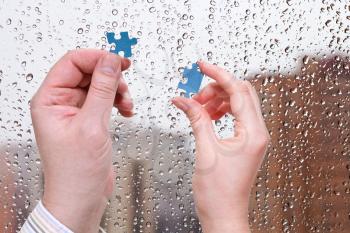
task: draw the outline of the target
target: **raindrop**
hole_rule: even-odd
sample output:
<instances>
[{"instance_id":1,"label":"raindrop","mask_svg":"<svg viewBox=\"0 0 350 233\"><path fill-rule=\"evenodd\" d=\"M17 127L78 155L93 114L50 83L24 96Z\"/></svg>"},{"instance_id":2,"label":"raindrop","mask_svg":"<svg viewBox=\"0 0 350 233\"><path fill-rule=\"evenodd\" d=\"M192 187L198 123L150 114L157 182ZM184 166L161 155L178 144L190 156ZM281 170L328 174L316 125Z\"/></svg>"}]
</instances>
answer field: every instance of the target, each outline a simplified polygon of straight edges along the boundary
<instances>
[{"instance_id":1,"label":"raindrop","mask_svg":"<svg viewBox=\"0 0 350 233\"><path fill-rule=\"evenodd\" d=\"M117 9L113 9L112 11L112 15L114 15L114 16L118 14L118 10Z\"/></svg>"},{"instance_id":2,"label":"raindrop","mask_svg":"<svg viewBox=\"0 0 350 233\"><path fill-rule=\"evenodd\" d=\"M26 82L29 82L33 80L33 74L30 73L26 75Z\"/></svg>"}]
</instances>

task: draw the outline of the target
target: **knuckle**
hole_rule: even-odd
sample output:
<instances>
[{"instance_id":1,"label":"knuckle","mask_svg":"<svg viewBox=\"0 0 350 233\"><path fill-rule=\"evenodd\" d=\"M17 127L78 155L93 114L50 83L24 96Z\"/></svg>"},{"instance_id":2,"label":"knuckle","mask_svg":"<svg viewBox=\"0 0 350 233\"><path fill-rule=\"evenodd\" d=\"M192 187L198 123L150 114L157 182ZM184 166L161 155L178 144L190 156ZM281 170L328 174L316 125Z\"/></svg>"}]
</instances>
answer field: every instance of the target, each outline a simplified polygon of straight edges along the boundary
<instances>
[{"instance_id":1,"label":"knuckle","mask_svg":"<svg viewBox=\"0 0 350 233\"><path fill-rule=\"evenodd\" d=\"M105 144L108 137L106 137L106 132L101 127L97 127L90 125L87 123L81 126L79 135L80 135L86 140L87 144L88 145L94 148L101 148Z\"/></svg>"},{"instance_id":2,"label":"knuckle","mask_svg":"<svg viewBox=\"0 0 350 233\"><path fill-rule=\"evenodd\" d=\"M255 89L252 85L251 82L250 82L247 80L244 81L244 82L249 91L254 91L255 93Z\"/></svg>"},{"instance_id":3,"label":"knuckle","mask_svg":"<svg viewBox=\"0 0 350 233\"><path fill-rule=\"evenodd\" d=\"M229 87L233 85L235 81L235 79L231 74L227 74L223 76L225 77L223 80L223 86L227 86Z\"/></svg>"},{"instance_id":4,"label":"knuckle","mask_svg":"<svg viewBox=\"0 0 350 233\"><path fill-rule=\"evenodd\" d=\"M113 63L115 66L116 67L120 67L120 66L122 62L122 58L118 55L111 53L105 53L107 54L102 54L104 55L100 57L105 58L107 58L113 61Z\"/></svg>"},{"instance_id":5,"label":"knuckle","mask_svg":"<svg viewBox=\"0 0 350 233\"><path fill-rule=\"evenodd\" d=\"M68 89L57 89L52 91L52 95L51 98L53 103L56 104L65 104L74 105L77 101L77 93Z\"/></svg>"},{"instance_id":6,"label":"knuckle","mask_svg":"<svg viewBox=\"0 0 350 233\"><path fill-rule=\"evenodd\" d=\"M229 76L233 77L232 76L227 70L220 66L218 66L216 65L217 72L221 74L222 75Z\"/></svg>"},{"instance_id":7,"label":"knuckle","mask_svg":"<svg viewBox=\"0 0 350 233\"><path fill-rule=\"evenodd\" d=\"M222 75L224 78L220 86L226 91L228 95L231 95L235 93L237 86L236 88L236 83L240 80L235 79L233 76L233 75L227 73L227 74Z\"/></svg>"},{"instance_id":8,"label":"knuckle","mask_svg":"<svg viewBox=\"0 0 350 233\"><path fill-rule=\"evenodd\" d=\"M114 85L112 81L107 79L113 79L110 77L105 77L91 83L90 88L96 96L109 99L113 94L113 97L117 89L112 85Z\"/></svg>"},{"instance_id":9,"label":"knuckle","mask_svg":"<svg viewBox=\"0 0 350 233\"><path fill-rule=\"evenodd\" d=\"M239 93L244 94L249 94L250 91L249 82L241 80L238 80L236 86Z\"/></svg>"},{"instance_id":10,"label":"knuckle","mask_svg":"<svg viewBox=\"0 0 350 233\"><path fill-rule=\"evenodd\" d=\"M201 111L196 111L196 110L194 111L189 113L189 119L192 125L196 126L201 120L202 116Z\"/></svg>"},{"instance_id":11,"label":"knuckle","mask_svg":"<svg viewBox=\"0 0 350 233\"><path fill-rule=\"evenodd\" d=\"M262 151L260 150L265 150L270 142L270 137L268 133L266 132L256 132L254 138L254 146L257 150Z\"/></svg>"},{"instance_id":12,"label":"knuckle","mask_svg":"<svg viewBox=\"0 0 350 233\"><path fill-rule=\"evenodd\" d=\"M250 81L246 79L244 79L243 82L245 83L248 88L253 88L253 87Z\"/></svg>"}]
</instances>

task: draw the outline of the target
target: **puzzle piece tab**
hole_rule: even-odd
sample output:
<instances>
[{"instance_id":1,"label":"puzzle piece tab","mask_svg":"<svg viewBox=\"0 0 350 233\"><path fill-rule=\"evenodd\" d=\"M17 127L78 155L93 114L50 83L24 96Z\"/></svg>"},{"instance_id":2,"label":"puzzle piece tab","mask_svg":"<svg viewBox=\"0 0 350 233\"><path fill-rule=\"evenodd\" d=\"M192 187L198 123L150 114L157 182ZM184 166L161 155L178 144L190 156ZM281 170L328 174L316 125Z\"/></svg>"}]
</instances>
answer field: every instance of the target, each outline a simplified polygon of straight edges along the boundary
<instances>
[{"instance_id":1,"label":"puzzle piece tab","mask_svg":"<svg viewBox=\"0 0 350 233\"><path fill-rule=\"evenodd\" d=\"M132 56L131 46L132 48L132 46L137 44L137 39L135 38L129 38L129 36L128 32L121 32L120 35L120 39L116 39L115 37L115 33L113 32L107 32L107 40L109 44L115 44L115 49L111 49L110 52L117 54L119 54L121 51L124 52L124 57L128 58Z\"/></svg>"},{"instance_id":2,"label":"puzzle piece tab","mask_svg":"<svg viewBox=\"0 0 350 233\"><path fill-rule=\"evenodd\" d=\"M187 82L185 83L180 82L178 85L178 88L184 90L185 92L185 97L190 98L191 94L194 94L198 92L201 85L202 80L204 76L204 74L199 71L199 68L197 64L195 63L194 62L191 69L185 68L183 75L186 79L187 77Z\"/></svg>"}]
</instances>

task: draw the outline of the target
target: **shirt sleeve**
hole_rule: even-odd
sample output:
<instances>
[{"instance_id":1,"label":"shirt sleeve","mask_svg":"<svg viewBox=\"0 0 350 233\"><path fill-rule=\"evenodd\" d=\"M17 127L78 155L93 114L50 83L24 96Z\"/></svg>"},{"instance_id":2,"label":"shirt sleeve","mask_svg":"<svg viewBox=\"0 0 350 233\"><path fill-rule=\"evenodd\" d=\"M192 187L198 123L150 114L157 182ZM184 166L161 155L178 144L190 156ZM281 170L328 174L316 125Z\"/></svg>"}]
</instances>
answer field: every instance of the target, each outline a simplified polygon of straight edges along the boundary
<instances>
[{"instance_id":1,"label":"shirt sleeve","mask_svg":"<svg viewBox=\"0 0 350 233\"><path fill-rule=\"evenodd\" d=\"M28 218L27 220L22 227L20 231L20 233L74 233L70 230L56 219L43 205L41 201L40 201Z\"/></svg>"}]
</instances>

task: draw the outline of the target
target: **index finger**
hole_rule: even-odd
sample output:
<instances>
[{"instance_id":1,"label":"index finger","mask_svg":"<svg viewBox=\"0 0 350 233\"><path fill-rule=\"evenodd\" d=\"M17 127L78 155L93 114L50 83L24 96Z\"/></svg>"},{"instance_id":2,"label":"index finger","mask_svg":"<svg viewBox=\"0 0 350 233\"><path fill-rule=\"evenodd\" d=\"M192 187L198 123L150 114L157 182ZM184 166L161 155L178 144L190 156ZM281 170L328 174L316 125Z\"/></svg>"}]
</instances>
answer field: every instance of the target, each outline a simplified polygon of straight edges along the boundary
<instances>
[{"instance_id":1,"label":"index finger","mask_svg":"<svg viewBox=\"0 0 350 233\"><path fill-rule=\"evenodd\" d=\"M215 65L210 64L205 62L198 62L199 66L202 72L208 76L214 79L219 85L230 97L230 105L232 113L236 119L240 124L246 128L251 132L254 132L260 124L261 122L253 97L250 90L251 86L249 82L236 79L228 72L221 68Z\"/></svg>"},{"instance_id":2,"label":"index finger","mask_svg":"<svg viewBox=\"0 0 350 233\"><path fill-rule=\"evenodd\" d=\"M70 51L63 56L54 66L50 71L42 85L45 86L70 88L77 87L84 77L84 76L92 74L97 63L99 59L107 53L109 52L95 49L81 49L79 50L74 50ZM123 58L121 61L122 66L122 70L127 69L130 65L130 60Z\"/></svg>"},{"instance_id":3,"label":"index finger","mask_svg":"<svg viewBox=\"0 0 350 233\"><path fill-rule=\"evenodd\" d=\"M234 92L234 84L235 80L233 76L228 72L222 68L218 66L201 61L199 61L198 64L200 69L203 73L216 81L222 89L226 90L225 91L228 95L232 95Z\"/></svg>"}]
</instances>

